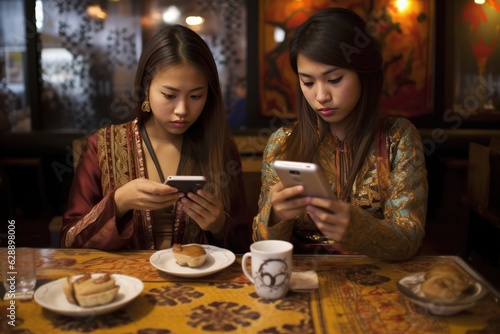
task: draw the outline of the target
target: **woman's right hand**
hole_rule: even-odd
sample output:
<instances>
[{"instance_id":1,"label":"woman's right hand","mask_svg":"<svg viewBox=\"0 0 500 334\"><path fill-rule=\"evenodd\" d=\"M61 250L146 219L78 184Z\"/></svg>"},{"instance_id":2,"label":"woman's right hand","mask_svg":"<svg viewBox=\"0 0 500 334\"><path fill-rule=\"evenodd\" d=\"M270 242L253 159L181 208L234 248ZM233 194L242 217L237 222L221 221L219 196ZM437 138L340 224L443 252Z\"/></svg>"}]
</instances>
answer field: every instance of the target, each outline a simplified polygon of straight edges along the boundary
<instances>
[{"instance_id":1,"label":"woman's right hand","mask_svg":"<svg viewBox=\"0 0 500 334\"><path fill-rule=\"evenodd\" d=\"M131 181L116 190L114 199L115 201L116 213L117 219L121 218L124 214L130 210L156 210L173 204L184 195L179 192L177 188L157 182L142 178L138 178Z\"/></svg>"},{"instance_id":2,"label":"woman's right hand","mask_svg":"<svg viewBox=\"0 0 500 334\"><path fill-rule=\"evenodd\" d=\"M271 226L276 224L282 220L295 218L297 216L306 212L307 201L307 197L301 197L293 198L304 191L304 187L301 185L285 188L281 181L271 187L270 192L272 209L270 218L268 224Z\"/></svg>"}]
</instances>

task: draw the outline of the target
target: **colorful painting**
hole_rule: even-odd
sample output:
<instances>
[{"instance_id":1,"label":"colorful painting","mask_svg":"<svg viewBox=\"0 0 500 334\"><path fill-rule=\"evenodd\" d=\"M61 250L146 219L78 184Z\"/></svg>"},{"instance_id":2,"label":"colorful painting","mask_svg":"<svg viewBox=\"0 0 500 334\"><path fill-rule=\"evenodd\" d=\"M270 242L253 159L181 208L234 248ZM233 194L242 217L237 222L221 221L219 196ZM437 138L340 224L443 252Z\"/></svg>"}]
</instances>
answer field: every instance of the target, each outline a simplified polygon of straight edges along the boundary
<instances>
[{"instance_id":1,"label":"colorful painting","mask_svg":"<svg viewBox=\"0 0 500 334\"><path fill-rule=\"evenodd\" d=\"M500 56L500 0L486 0L484 4L477 4L472 1L461 0L456 3L455 18L455 77L454 111L466 117L473 115L488 114L496 114L500 116L500 64L498 60Z\"/></svg>"},{"instance_id":2,"label":"colorful painting","mask_svg":"<svg viewBox=\"0 0 500 334\"><path fill-rule=\"evenodd\" d=\"M370 31L380 42L383 48L385 83L381 105L384 114L412 117L430 114L432 105L431 86L432 82L431 73L432 58L431 57L432 25L434 14L431 0L408 0L405 7L401 7L402 3L392 0L359 0L355 1L343 0L259 0L259 15L259 90L262 116L269 117L292 118L296 115L295 104L297 88L297 79L290 66L288 58L288 43L296 28L315 12L328 7L342 7L352 9L360 15L369 23Z\"/></svg>"}]
</instances>

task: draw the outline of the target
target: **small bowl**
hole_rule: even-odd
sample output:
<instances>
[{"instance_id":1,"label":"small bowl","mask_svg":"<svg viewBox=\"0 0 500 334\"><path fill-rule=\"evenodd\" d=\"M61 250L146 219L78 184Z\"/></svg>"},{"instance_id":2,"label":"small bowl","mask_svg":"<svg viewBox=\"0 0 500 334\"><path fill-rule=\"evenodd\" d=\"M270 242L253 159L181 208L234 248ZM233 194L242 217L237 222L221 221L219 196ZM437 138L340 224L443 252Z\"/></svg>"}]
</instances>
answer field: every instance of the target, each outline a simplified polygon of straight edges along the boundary
<instances>
[{"instance_id":1,"label":"small bowl","mask_svg":"<svg viewBox=\"0 0 500 334\"><path fill-rule=\"evenodd\" d=\"M425 272L420 272L404 277L397 282L397 288L406 299L428 310L433 314L438 315L452 315L471 307L482 298L488 294L487 289L479 282L475 281L470 289L467 290L467 293L453 301L449 301L441 299L431 299L425 296L421 290L421 285L425 278Z\"/></svg>"}]
</instances>

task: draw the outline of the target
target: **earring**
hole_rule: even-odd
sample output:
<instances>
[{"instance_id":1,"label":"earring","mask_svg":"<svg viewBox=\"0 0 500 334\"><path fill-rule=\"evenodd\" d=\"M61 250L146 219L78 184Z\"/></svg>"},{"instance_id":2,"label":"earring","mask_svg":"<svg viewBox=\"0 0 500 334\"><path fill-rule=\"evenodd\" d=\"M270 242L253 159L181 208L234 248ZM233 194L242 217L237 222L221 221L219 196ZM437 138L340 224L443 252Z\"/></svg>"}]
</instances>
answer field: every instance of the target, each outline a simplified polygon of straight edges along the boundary
<instances>
[{"instance_id":1,"label":"earring","mask_svg":"<svg viewBox=\"0 0 500 334\"><path fill-rule=\"evenodd\" d=\"M144 101L141 106L142 111L146 112L150 112L151 111L150 104L148 99L144 100Z\"/></svg>"}]
</instances>

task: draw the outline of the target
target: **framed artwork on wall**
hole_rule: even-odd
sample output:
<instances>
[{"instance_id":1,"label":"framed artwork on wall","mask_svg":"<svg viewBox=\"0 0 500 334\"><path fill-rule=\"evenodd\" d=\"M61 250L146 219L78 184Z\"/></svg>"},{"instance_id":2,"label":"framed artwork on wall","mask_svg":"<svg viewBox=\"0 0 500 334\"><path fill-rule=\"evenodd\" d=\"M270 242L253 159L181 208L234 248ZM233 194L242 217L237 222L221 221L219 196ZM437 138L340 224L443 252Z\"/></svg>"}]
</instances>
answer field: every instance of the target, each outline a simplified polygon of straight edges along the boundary
<instances>
[{"instance_id":1,"label":"framed artwork on wall","mask_svg":"<svg viewBox=\"0 0 500 334\"><path fill-rule=\"evenodd\" d=\"M443 116L445 120L452 120L458 116L461 117L460 121L489 120L500 120L500 61L500 4L500 0L493 0L487 1L483 4L477 4L472 1L461 0L454 2L453 14L454 52L454 63L451 72L454 78L453 97L448 109Z\"/></svg>"},{"instance_id":2,"label":"framed artwork on wall","mask_svg":"<svg viewBox=\"0 0 500 334\"><path fill-rule=\"evenodd\" d=\"M330 0L259 0L259 91L261 116L269 117L294 118L296 114L295 105L297 87L297 79L290 66L288 58L288 43L296 28L315 12L328 7L342 7L352 9L365 19L372 35L378 39L382 47L384 62L385 83L381 105L384 114L411 117L423 116L432 112L432 79L431 71L433 63L433 35L434 8L432 0L408 0L404 8L397 0L359 0L355 1L343 0L334 1Z\"/></svg>"}]
</instances>

